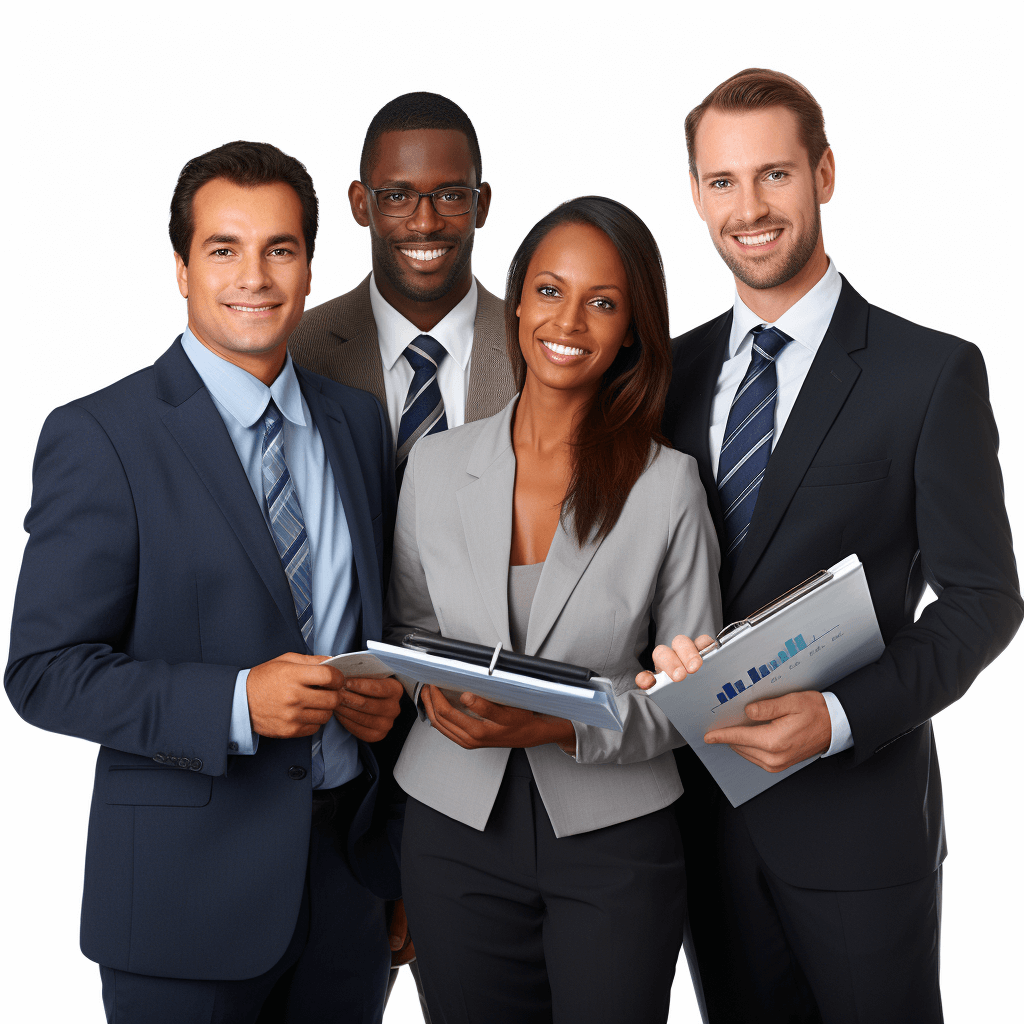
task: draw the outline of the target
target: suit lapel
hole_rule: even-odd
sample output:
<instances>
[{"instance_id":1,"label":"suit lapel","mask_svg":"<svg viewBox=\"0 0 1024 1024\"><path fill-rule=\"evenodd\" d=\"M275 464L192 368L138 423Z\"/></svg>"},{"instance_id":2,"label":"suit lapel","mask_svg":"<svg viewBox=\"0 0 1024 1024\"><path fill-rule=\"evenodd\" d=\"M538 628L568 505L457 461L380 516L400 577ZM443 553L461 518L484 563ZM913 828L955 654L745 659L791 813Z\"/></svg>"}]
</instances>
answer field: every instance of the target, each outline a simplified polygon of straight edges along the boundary
<instances>
[{"instance_id":1,"label":"suit lapel","mask_svg":"<svg viewBox=\"0 0 1024 1024\"><path fill-rule=\"evenodd\" d=\"M333 349L331 361L331 372L328 376L375 395L386 410L388 406L377 331L371 305L369 287L369 274L356 288L339 299L335 318L329 329L338 343Z\"/></svg>"},{"instance_id":2,"label":"suit lapel","mask_svg":"<svg viewBox=\"0 0 1024 1024\"><path fill-rule=\"evenodd\" d=\"M465 419L467 423L496 414L505 406L515 392L514 380L506 352L503 302L478 283L478 300L475 320L469 383L466 396Z\"/></svg>"},{"instance_id":3,"label":"suit lapel","mask_svg":"<svg viewBox=\"0 0 1024 1024\"><path fill-rule=\"evenodd\" d=\"M772 537L813 459L860 374L860 367L848 354L866 345L868 305L844 280L841 294L827 332L815 356L784 429L772 454L760 489L748 532L735 570L726 588L724 604L728 606L752 572Z\"/></svg>"},{"instance_id":4,"label":"suit lapel","mask_svg":"<svg viewBox=\"0 0 1024 1024\"><path fill-rule=\"evenodd\" d=\"M303 394L321 439L343 507L350 536L362 612L362 626L364 638L379 638L382 630L382 572L377 560L367 493L351 431L342 406L322 393L300 368L296 368Z\"/></svg>"},{"instance_id":5,"label":"suit lapel","mask_svg":"<svg viewBox=\"0 0 1024 1024\"><path fill-rule=\"evenodd\" d=\"M161 419L224 515L288 625L296 632L296 650L303 651L306 646L298 626L293 599L277 549L226 428L209 394L181 346L177 343L157 362L158 396L171 406Z\"/></svg>"}]
</instances>

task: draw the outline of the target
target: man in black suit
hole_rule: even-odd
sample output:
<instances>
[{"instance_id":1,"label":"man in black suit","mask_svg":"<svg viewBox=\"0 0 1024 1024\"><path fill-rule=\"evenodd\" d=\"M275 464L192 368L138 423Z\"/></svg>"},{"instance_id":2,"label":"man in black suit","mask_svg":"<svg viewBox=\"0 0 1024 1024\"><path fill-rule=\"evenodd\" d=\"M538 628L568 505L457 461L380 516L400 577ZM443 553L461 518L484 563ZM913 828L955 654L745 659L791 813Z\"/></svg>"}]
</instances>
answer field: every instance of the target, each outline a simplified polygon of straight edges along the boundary
<instances>
[{"instance_id":1,"label":"man in black suit","mask_svg":"<svg viewBox=\"0 0 1024 1024\"><path fill-rule=\"evenodd\" d=\"M678 752L686 792L679 804L686 849L692 940L687 949L706 1021L930 1022L942 1020L938 979L941 867L946 851L938 764L930 718L958 698L1012 637L1023 618L983 361L974 344L905 321L866 302L838 272L823 249L818 206L834 192L834 164L819 105L801 84L777 72L749 68L718 86L686 119L693 202L736 281L734 309L678 338L664 429L673 446L696 457L721 544L724 620L737 621L816 572L855 552L863 563L886 648L881 659L834 684L827 693L801 692L749 705L750 726L712 731L705 741L724 743L769 772L819 754L818 761L733 810L690 749ZM680 678L700 667L697 651L708 638L681 638L655 651L655 666ZM914 622L926 582L938 597Z\"/></svg>"}]
</instances>

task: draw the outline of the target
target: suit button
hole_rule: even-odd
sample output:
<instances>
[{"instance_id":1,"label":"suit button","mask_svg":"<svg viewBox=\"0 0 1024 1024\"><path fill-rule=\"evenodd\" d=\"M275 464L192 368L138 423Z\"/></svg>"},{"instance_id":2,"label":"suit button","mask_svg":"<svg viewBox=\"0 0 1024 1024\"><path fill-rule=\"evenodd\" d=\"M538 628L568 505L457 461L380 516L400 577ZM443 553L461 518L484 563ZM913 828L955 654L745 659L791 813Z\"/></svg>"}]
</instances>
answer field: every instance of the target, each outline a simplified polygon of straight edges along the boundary
<instances>
[{"instance_id":1,"label":"suit button","mask_svg":"<svg viewBox=\"0 0 1024 1024\"><path fill-rule=\"evenodd\" d=\"M166 763L168 759L166 754L162 753L159 753L153 757L153 760L159 763Z\"/></svg>"},{"instance_id":2,"label":"suit button","mask_svg":"<svg viewBox=\"0 0 1024 1024\"><path fill-rule=\"evenodd\" d=\"M294 765L288 768L288 774L291 779L298 781L304 779L307 773L303 767L296 765Z\"/></svg>"},{"instance_id":3,"label":"suit button","mask_svg":"<svg viewBox=\"0 0 1024 1024\"><path fill-rule=\"evenodd\" d=\"M201 759L197 758L192 758L188 765L189 769L193 771L199 771L203 768L203 763Z\"/></svg>"}]
</instances>

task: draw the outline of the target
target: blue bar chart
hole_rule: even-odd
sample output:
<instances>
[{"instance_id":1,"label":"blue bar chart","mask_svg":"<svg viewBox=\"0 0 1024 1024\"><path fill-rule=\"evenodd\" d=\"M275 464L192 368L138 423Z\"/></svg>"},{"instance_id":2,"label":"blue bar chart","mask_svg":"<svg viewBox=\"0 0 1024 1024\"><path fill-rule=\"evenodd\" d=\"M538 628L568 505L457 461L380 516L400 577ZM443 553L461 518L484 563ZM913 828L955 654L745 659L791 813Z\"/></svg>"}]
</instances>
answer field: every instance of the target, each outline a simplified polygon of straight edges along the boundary
<instances>
[{"instance_id":1,"label":"blue bar chart","mask_svg":"<svg viewBox=\"0 0 1024 1024\"><path fill-rule=\"evenodd\" d=\"M802 634L798 634L784 641L777 651L775 657L767 659L764 663L756 667L752 667L747 670L748 682L741 680L725 684L717 695L718 703L724 705L741 693L764 678L768 677L784 663L802 651L806 649L808 645Z\"/></svg>"}]
</instances>

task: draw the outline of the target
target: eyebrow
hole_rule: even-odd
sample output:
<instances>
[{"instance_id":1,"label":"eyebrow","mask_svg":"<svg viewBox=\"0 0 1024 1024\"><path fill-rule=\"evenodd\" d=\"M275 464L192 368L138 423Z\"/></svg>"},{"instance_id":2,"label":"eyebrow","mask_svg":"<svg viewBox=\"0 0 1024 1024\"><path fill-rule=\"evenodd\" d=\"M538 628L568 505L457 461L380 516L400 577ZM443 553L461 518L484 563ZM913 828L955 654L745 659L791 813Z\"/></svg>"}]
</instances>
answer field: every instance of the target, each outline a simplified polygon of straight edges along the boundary
<instances>
[{"instance_id":1,"label":"eyebrow","mask_svg":"<svg viewBox=\"0 0 1024 1024\"><path fill-rule=\"evenodd\" d=\"M619 286L612 284L603 284L599 285L591 286L590 291L600 291L613 290L623 292ZM552 277L561 283L565 284L565 279L552 271L544 270L539 270L535 276L546 275Z\"/></svg>"},{"instance_id":2,"label":"eyebrow","mask_svg":"<svg viewBox=\"0 0 1024 1024\"><path fill-rule=\"evenodd\" d=\"M798 163L794 161L780 161L766 163L761 165L755 169L754 173L758 175L774 169L786 169L797 167ZM734 172L724 170L703 175L701 180L706 182L734 176Z\"/></svg>"},{"instance_id":3,"label":"eyebrow","mask_svg":"<svg viewBox=\"0 0 1024 1024\"><path fill-rule=\"evenodd\" d=\"M418 191L411 182L402 180L403 181L391 181L379 186L367 186L374 190L393 188L398 188ZM466 179L459 179L440 183L430 190L432 192L443 188L452 187L456 187L471 188Z\"/></svg>"},{"instance_id":4,"label":"eyebrow","mask_svg":"<svg viewBox=\"0 0 1024 1024\"><path fill-rule=\"evenodd\" d=\"M211 244L230 244L235 245L241 243L238 236L215 234L206 238L202 244L204 247ZM273 236L264 243L264 247L270 247L278 245L282 243L289 243L298 246L300 243L296 235L286 233Z\"/></svg>"}]
</instances>

